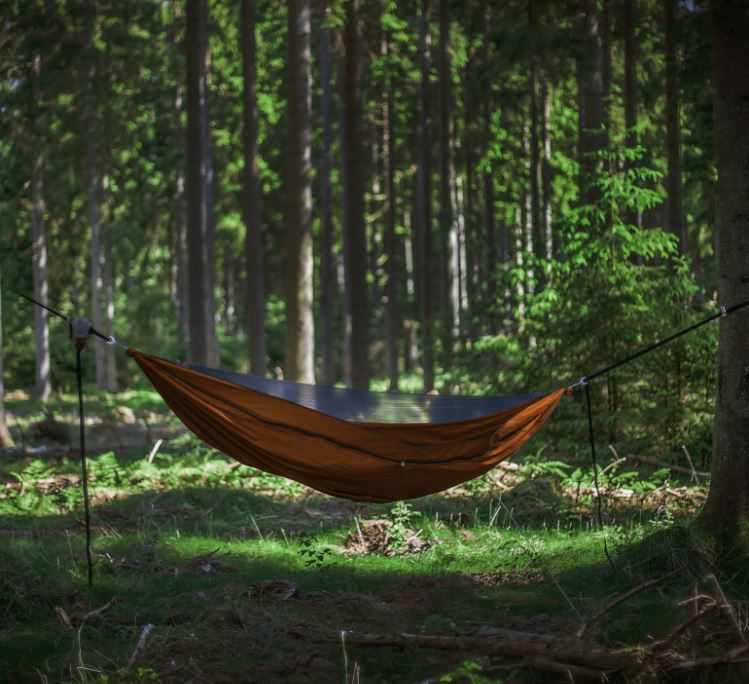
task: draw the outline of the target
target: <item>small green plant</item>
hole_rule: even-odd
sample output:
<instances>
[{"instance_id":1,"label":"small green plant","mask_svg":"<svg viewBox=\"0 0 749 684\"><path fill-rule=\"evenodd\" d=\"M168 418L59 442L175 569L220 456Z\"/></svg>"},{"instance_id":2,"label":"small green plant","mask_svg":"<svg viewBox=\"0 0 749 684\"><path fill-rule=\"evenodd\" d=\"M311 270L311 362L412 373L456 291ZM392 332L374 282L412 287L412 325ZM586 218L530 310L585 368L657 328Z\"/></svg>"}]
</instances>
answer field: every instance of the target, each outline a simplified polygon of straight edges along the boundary
<instances>
[{"instance_id":1,"label":"small green plant","mask_svg":"<svg viewBox=\"0 0 749 684\"><path fill-rule=\"evenodd\" d=\"M418 516L417 512L413 510L412 505L404 501L398 501L391 509L388 515L391 525L388 530L388 535L392 542L392 548L397 551L403 551L407 541L413 535L413 531L410 526L411 522Z\"/></svg>"},{"instance_id":2,"label":"small green plant","mask_svg":"<svg viewBox=\"0 0 749 684\"><path fill-rule=\"evenodd\" d=\"M300 538L299 543L301 547L297 553L305 559L304 564L305 568L314 568L318 570L322 570L327 567L329 567L332 556L332 550L328 547L321 547L316 545L316 541L313 537L304 535Z\"/></svg>"}]
</instances>

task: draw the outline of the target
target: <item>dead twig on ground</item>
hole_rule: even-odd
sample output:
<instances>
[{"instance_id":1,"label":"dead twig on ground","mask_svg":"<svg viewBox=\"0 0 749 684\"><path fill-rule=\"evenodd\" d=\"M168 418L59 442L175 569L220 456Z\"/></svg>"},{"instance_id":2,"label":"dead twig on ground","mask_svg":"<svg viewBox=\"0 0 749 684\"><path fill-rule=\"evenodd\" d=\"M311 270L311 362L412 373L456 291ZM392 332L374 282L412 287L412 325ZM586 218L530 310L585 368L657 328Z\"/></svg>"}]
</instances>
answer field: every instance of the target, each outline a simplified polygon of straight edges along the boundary
<instances>
[{"instance_id":1,"label":"dead twig on ground","mask_svg":"<svg viewBox=\"0 0 749 684\"><path fill-rule=\"evenodd\" d=\"M136 663L140 660L145 650L148 637L155 625L149 623L144 626L137 644L128 661L127 668L130 671Z\"/></svg>"},{"instance_id":2,"label":"dead twig on ground","mask_svg":"<svg viewBox=\"0 0 749 684\"><path fill-rule=\"evenodd\" d=\"M659 585L683 571L685 566L680 567L657 578L646 581L615 597L605 604L601 609L588 619L578 633L579 638L584 636L607 614L621 604L640 593L654 587Z\"/></svg>"},{"instance_id":3,"label":"dead twig on ground","mask_svg":"<svg viewBox=\"0 0 749 684\"><path fill-rule=\"evenodd\" d=\"M624 458L630 461L646 464L658 468L665 468L675 472L691 476L696 475L700 477L708 478L710 474L706 472L699 472L692 469L664 462L645 456L633 455L629 454L624 456Z\"/></svg>"},{"instance_id":4,"label":"dead twig on ground","mask_svg":"<svg viewBox=\"0 0 749 684\"><path fill-rule=\"evenodd\" d=\"M494 657L533 659L540 658L559 663L566 663L588 669L606 672L623 670L632 671L642 669L644 652L641 648L629 649L607 649L588 641L582 642L540 634L503 630L502 634L489 637L461 636L435 636L404 633L392 636L346 634L347 645L366 647L389 647L408 649L419 648L463 652ZM331 638L319 638L323 642L332 642Z\"/></svg>"},{"instance_id":5,"label":"dead twig on ground","mask_svg":"<svg viewBox=\"0 0 749 684\"><path fill-rule=\"evenodd\" d=\"M720 605L716 602L712 602L701 609L679 625L663 639L652 643L648 649L651 654L657 654L665 651L671 647L681 635L694 625L702 620L717 609Z\"/></svg>"}]
</instances>

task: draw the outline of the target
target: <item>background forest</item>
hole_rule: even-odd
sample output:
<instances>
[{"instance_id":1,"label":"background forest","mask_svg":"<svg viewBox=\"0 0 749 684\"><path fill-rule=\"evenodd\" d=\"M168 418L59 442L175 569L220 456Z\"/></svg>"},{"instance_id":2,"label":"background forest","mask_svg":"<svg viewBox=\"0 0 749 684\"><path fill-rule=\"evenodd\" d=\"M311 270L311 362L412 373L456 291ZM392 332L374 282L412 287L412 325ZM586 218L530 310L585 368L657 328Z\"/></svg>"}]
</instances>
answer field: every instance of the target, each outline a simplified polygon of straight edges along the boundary
<instances>
[{"instance_id":1,"label":"background forest","mask_svg":"<svg viewBox=\"0 0 749 684\"><path fill-rule=\"evenodd\" d=\"M702 3L642 0L482 2L448 0L277 2L49 2L4 0L0 92L0 243L3 282L92 322L128 345L165 356L295 379L392 390L506 394L567 384L690 321L714 304L713 137L708 19ZM715 330L711 329L622 370L594 388L605 440L639 454L652 447L677 459L684 444L705 463L709 458L713 407ZM34 388L38 397L73 387L72 358L62 327L6 290L3 294L5 388ZM89 379L111 391L145 382L126 357L98 344ZM559 448L585 449L582 407L572 402L556 423Z\"/></svg>"}]
</instances>

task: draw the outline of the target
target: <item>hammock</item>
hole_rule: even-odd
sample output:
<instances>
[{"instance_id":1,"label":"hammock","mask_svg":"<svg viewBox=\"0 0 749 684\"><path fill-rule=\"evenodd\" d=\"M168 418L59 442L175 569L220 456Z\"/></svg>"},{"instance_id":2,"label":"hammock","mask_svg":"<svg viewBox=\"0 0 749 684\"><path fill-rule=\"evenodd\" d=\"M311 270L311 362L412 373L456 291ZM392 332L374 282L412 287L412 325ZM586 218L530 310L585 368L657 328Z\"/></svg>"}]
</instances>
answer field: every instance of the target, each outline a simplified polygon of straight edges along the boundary
<instances>
[{"instance_id":1,"label":"hammock","mask_svg":"<svg viewBox=\"0 0 749 684\"><path fill-rule=\"evenodd\" d=\"M359 501L384 502L414 498L441 491L482 475L520 448L544 424L568 388L542 394L499 397L463 397L374 393L359 390L323 387L276 380L167 361L129 348L126 353L135 359L151 383L186 427L207 443L240 462L297 481L326 494Z\"/></svg>"}]
</instances>

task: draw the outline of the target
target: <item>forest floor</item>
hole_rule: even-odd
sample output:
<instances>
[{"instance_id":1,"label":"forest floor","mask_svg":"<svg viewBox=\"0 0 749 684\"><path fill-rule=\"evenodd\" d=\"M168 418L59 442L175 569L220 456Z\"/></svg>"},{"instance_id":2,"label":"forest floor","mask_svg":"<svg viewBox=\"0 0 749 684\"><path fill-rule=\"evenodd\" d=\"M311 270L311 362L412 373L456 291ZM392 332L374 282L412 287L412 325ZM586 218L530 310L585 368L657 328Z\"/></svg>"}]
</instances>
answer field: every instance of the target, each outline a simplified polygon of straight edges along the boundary
<instances>
[{"instance_id":1,"label":"forest floor","mask_svg":"<svg viewBox=\"0 0 749 684\"><path fill-rule=\"evenodd\" d=\"M94 586L87 585L74 397L59 396L50 406L55 416L45 418L39 405L20 396L7 402L18 449L5 452L0 462L0 671L3 681L146 682L451 682L628 680L746 681L749 564L745 557L719 558L693 521L705 497L705 486L664 470L636 473L615 460L607 464L601 480L606 527L599 531L591 470L562 459L520 458L467 485L406 504L384 506L336 500L289 481L236 464L189 436L150 391L89 399L90 490L92 505ZM616 569L604 556L604 536Z\"/></svg>"}]
</instances>

